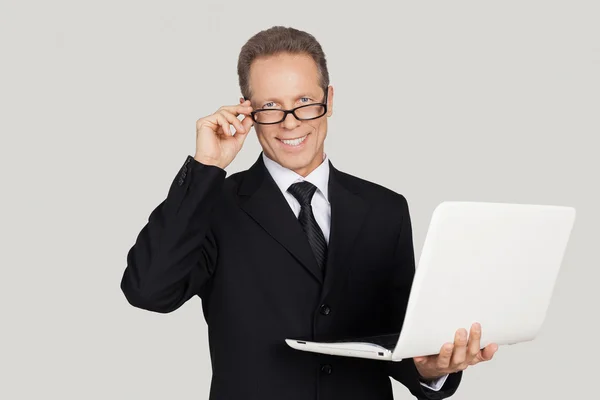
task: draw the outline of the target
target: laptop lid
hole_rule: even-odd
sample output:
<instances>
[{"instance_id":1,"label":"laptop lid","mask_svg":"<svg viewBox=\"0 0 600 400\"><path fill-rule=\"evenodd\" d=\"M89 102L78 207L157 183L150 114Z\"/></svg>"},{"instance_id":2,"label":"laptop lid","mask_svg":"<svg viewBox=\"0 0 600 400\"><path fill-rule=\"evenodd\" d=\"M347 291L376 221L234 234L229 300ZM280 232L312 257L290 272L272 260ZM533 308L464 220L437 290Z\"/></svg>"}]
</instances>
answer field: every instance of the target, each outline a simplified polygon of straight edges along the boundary
<instances>
[{"instance_id":1,"label":"laptop lid","mask_svg":"<svg viewBox=\"0 0 600 400\"><path fill-rule=\"evenodd\" d=\"M456 329L464 328L469 332L472 323L479 322L482 327L481 349L490 343L509 344L532 340L536 337L544 321L575 218L575 208L563 206L476 202L446 201L439 204L434 210L415 274L401 333L392 357L395 360L438 353L445 342L453 342Z\"/></svg>"}]
</instances>

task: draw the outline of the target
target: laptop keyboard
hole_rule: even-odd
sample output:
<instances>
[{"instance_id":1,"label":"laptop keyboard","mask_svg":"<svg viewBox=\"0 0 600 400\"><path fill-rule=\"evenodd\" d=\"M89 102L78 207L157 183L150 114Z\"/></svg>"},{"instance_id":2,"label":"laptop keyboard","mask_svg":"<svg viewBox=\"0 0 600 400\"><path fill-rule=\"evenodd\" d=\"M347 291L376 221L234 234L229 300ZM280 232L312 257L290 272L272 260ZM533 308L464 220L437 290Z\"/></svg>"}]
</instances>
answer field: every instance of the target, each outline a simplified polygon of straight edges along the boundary
<instances>
[{"instance_id":1,"label":"laptop keyboard","mask_svg":"<svg viewBox=\"0 0 600 400\"><path fill-rule=\"evenodd\" d=\"M397 344L400 333L392 333L394 334L389 334L374 336L354 338L342 340L330 341L324 341L324 343L338 343L355 342L359 342L370 343L378 345L389 350L393 350Z\"/></svg>"}]
</instances>

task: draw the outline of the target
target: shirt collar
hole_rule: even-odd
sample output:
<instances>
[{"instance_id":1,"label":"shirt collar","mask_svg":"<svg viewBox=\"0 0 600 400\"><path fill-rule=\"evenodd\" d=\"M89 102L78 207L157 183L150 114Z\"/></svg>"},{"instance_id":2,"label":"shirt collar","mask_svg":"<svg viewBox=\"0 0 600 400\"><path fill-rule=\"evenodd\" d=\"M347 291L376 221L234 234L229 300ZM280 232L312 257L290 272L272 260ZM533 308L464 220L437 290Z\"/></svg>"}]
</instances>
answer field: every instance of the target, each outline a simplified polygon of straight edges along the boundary
<instances>
[{"instance_id":1,"label":"shirt collar","mask_svg":"<svg viewBox=\"0 0 600 400\"><path fill-rule=\"evenodd\" d=\"M305 180L315 185L317 188L328 202L329 161L326 153L323 154L323 162L308 175L309 176L304 177L289 169L284 167L267 157L263 151L263 159L265 166L282 192L285 193L291 184Z\"/></svg>"}]
</instances>

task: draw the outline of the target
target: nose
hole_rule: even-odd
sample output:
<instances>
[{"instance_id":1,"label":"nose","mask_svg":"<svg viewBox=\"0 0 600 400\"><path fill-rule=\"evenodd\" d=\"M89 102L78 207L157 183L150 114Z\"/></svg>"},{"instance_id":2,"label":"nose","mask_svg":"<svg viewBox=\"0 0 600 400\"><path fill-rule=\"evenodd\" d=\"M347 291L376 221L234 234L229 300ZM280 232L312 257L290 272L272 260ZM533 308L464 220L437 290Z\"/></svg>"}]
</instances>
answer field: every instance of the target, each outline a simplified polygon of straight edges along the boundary
<instances>
[{"instance_id":1,"label":"nose","mask_svg":"<svg viewBox=\"0 0 600 400\"><path fill-rule=\"evenodd\" d=\"M283 122L282 121L284 127L289 130L291 130L297 127L302 122L297 119L290 112L286 117Z\"/></svg>"}]
</instances>

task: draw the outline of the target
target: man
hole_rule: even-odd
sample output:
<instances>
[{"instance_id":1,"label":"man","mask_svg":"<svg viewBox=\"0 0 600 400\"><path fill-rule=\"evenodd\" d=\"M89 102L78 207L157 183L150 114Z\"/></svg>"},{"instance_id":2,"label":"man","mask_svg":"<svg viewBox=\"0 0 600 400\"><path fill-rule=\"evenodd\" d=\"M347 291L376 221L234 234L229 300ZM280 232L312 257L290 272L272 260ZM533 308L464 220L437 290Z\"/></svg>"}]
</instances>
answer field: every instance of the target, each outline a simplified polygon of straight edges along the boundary
<instances>
[{"instance_id":1,"label":"man","mask_svg":"<svg viewBox=\"0 0 600 400\"><path fill-rule=\"evenodd\" d=\"M293 350L285 344L284 338L307 337L317 340L398 332L401 327L415 268L410 217L406 198L390 190L337 170L324 152L328 118L332 116L334 92L329 83L326 61L321 47L312 35L291 28L276 27L257 33L244 45L239 56L238 71L242 95L239 105L223 106L218 111L197 121L196 155L188 157L172 183L166 199L154 209L129 253L121 287L128 301L136 307L163 313L174 311L196 294L201 298L208 331L213 374L210 391L210 400L393 399L390 377L402 383L416 398L439 399L451 396L457 389L465 367L490 359L497 348L496 344L479 351L480 327L473 326L468 337L465 328L458 329L455 342L446 344L438 355L393 362L324 355ZM226 177L225 169L238 153L253 125L263 151L250 169Z\"/></svg>"}]
</instances>

